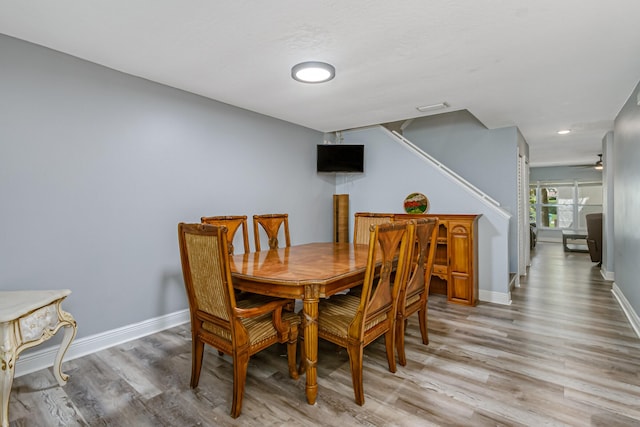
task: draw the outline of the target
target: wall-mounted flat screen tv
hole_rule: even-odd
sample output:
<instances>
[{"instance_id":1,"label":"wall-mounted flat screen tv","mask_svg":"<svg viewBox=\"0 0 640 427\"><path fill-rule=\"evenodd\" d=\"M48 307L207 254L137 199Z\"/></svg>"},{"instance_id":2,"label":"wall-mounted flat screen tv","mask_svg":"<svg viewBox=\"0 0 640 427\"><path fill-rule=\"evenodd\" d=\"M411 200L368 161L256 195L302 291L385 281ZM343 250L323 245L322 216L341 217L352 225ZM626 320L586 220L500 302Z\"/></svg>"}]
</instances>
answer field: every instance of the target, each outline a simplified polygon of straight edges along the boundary
<instances>
[{"instance_id":1,"label":"wall-mounted flat screen tv","mask_svg":"<svg viewBox=\"0 0 640 427\"><path fill-rule=\"evenodd\" d=\"M356 173L364 171L363 165L364 161L364 145L334 144L325 144L321 145L317 145L317 172L333 172Z\"/></svg>"}]
</instances>

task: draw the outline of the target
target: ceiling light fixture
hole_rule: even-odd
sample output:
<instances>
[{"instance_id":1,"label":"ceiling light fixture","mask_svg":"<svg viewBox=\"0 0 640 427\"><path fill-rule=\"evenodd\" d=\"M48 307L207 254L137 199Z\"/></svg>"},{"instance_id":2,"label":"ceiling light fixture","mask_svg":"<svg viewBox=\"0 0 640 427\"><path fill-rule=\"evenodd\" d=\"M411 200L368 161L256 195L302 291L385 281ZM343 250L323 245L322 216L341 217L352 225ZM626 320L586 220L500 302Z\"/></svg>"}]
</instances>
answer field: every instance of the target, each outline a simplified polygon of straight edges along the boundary
<instances>
[{"instance_id":1,"label":"ceiling light fixture","mask_svg":"<svg viewBox=\"0 0 640 427\"><path fill-rule=\"evenodd\" d=\"M560 130L556 132L560 135L562 135L568 134L572 131L568 129L563 129L565 130Z\"/></svg>"},{"instance_id":2,"label":"ceiling light fixture","mask_svg":"<svg viewBox=\"0 0 640 427\"><path fill-rule=\"evenodd\" d=\"M441 103L416 107L417 110L421 112L426 112L438 110L448 108L449 104L445 102Z\"/></svg>"},{"instance_id":3,"label":"ceiling light fixture","mask_svg":"<svg viewBox=\"0 0 640 427\"><path fill-rule=\"evenodd\" d=\"M305 83L320 83L329 81L335 77L335 68L331 65L327 63L314 61L310 61L306 62L303 62L296 65L291 69L291 75L293 79Z\"/></svg>"}]
</instances>

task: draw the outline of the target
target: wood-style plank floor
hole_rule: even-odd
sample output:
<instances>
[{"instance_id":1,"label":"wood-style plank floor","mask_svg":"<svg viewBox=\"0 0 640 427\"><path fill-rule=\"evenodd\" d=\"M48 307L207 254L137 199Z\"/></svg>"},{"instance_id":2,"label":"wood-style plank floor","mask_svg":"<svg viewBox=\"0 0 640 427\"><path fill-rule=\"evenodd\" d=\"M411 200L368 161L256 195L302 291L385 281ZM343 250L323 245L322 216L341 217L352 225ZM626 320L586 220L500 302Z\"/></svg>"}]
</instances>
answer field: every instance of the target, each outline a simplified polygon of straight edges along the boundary
<instances>
[{"instance_id":1,"label":"wood-style plank floor","mask_svg":"<svg viewBox=\"0 0 640 427\"><path fill-rule=\"evenodd\" d=\"M560 244L538 242L529 274L514 292L511 306L480 303L476 308L445 303L443 296L430 296L429 346L422 346L415 317L409 323L407 341L408 364L393 374L388 372L382 339L365 349L364 370L365 405L361 407L354 403L347 352L326 343L320 345L318 373L319 391L316 405L306 404L303 377L296 381L288 377L284 347L275 347L251 358L242 413L237 420L230 418L232 375L231 359L208 348L198 389L189 388L191 348L188 324L64 363L63 368L71 376L67 385L59 388L50 369L15 378L10 404L10 426L307 426L410 426L455 425L486 426L507 425L640 426L640 343L611 293L612 282L604 281L586 253L564 253Z\"/></svg>"}]
</instances>

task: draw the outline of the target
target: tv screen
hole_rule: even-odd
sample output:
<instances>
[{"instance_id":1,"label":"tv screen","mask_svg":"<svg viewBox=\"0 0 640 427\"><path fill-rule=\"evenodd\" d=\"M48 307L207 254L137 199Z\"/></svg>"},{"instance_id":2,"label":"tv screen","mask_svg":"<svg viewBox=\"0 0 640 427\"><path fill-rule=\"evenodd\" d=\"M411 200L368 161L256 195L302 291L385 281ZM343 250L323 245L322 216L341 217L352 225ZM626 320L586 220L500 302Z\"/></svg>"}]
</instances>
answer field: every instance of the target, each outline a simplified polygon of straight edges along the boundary
<instances>
[{"instance_id":1,"label":"tv screen","mask_svg":"<svg viewBox=\"0 0 640 427\"><path fill-rule=\"evenodd\" d=\"M356 145L340 144L328 145L317 145L317 172L363 172L364 145Z\"/></svg>"}]
</instances>

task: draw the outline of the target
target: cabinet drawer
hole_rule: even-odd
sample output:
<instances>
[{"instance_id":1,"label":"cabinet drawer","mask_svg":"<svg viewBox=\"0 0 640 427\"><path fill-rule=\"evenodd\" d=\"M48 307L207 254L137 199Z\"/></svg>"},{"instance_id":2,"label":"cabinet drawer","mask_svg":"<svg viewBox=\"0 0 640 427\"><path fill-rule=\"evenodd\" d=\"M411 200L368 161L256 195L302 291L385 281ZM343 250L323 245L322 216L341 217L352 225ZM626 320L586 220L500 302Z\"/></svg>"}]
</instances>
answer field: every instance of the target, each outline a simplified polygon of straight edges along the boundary
<instances>
[{"instance_id":1,"label":"cabinet drawer","mask_svg":"<svg viewBox=\"0 0 640 427\"><path fill-rule=\"evenodd\" d=\"M440 265L434 264L433 267L433 273L436 274L447 274L447 270L448 270L446 265Z\"/></svg>"}]
</instances>

